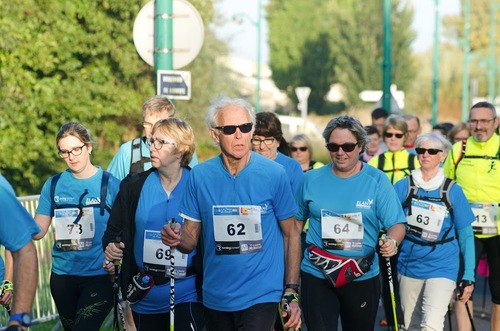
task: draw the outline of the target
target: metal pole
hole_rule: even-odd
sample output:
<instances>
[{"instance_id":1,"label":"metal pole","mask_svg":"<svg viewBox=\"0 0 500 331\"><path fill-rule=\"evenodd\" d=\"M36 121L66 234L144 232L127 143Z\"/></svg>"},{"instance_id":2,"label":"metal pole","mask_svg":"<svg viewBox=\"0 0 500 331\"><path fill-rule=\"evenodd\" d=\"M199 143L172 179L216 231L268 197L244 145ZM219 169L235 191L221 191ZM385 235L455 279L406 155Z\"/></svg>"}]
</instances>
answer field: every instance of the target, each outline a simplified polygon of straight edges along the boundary
<instances>
[{"instance_id":1,"label":"metal pole","mask_svg":"<svg viewBox=\"0 0 500 331\"><path fill-rule=\"evenodd\" d=\"M463 75L462 100L462 121L467 122L469 106L469 66L470 48L469 43L470 21L470 0L464 0L464 31L463 50L464 54Z\"/></svg>"},{"instance_id":2,"label":"metal pole","mask_svg":"<svg viewBox=\"0 0 500 331\"><path fill-rule=\"evenodd\" d=\"M391 60L391 0L384 0L384 25L383 29L384 35L383 39L384 49L383 72L383 89L382 106L391 114L391 97L390 93L391 77L391 69L392 65Z\"/></svg>"},{"instance_id":3,"label":"metal pole","mask_svg":"<svg viewBox=\"0 0 500 331\"><path fill-rule=\"evenodd\" d=\"M154 18L155 26L155 45L154 49L155 69L158 70L173 70L173 0L155 0L155 14Z\"/></svg>"},{"instance_id":4,"label":"metal pole","mask_svg":"<svg viewBox=\"0 0 500 331\"><path fill-rule=\"evenodd\" d=\"M495 12L496 8L495 0L491 0L490 17L490 33L489 54L488 77L489 77L488 94L489 101L492 103L494 102L495 94L495 23L496 25L495 18Z\"/></svg>"},{"instance_id":5,"label":"metal pole","mask_svg":"<svg viewBox=\"0 0 500 331\"><path fill-rule=\"evenodd\" d=\"M439 65L438 67L439 61L439 30L440 26L439 13L439 0L435 0L435 20L434 38L433 61L433 80L432 103L432 126L436 125L437 121L438 109L438 92L439 78L438 71Z\"/></svg>"},{"instance_id":6,"label":"metal pole","mask_svg":"<svg viewBox=\"0 0 500 331\"><path fill-rule=\"evenodd\" d=\"M261 32L262 10L262 0L258 0L258 8L257 31L257 74L256 81L257 79L256 86L256 112L260 112L261 110L260 90L261 72Z\"/></svg>"}]
</instances>

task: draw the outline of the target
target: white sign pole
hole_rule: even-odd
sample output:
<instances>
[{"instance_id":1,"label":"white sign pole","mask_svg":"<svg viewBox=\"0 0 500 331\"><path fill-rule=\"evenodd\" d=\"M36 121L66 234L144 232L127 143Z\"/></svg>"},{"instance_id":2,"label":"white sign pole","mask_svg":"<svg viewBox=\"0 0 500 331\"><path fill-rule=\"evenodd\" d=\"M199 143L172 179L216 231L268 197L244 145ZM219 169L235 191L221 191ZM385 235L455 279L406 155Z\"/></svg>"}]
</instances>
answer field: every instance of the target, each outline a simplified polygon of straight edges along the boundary
<instances>
[{"instance_id":1,"label":"white sign pole","mask_svg":"<svg viewBox=\"0 0 500 331\"><path fill-rule=\"evenodd\" d=\"M297 106L298 109L301 110L301 115L303 123L305 130L305 125L308 112L308 99L311 91L311 87L296 87L295 90L299 103Z\"/></svg>"}]
</instances>

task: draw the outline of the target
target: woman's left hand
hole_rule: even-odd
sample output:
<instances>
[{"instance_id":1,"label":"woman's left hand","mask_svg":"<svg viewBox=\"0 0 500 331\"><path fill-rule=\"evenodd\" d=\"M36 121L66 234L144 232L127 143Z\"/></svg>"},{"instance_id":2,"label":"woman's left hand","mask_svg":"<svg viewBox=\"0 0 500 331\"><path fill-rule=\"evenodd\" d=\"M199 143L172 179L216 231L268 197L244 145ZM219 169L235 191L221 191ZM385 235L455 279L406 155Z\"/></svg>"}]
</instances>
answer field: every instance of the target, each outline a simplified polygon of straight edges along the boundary
<instances>
[{"instance_id":1,"label":"woman's left hand","mask_svg":"<svg viewBox=\"0 0 500 331\"><path fill-rule=\"evenodd\" d=\"M379 239L380 253L383 257L388 258L389 258L397 254L397 240L393 239L388 236L384 236Z\"/></svg>"}]
</instances>

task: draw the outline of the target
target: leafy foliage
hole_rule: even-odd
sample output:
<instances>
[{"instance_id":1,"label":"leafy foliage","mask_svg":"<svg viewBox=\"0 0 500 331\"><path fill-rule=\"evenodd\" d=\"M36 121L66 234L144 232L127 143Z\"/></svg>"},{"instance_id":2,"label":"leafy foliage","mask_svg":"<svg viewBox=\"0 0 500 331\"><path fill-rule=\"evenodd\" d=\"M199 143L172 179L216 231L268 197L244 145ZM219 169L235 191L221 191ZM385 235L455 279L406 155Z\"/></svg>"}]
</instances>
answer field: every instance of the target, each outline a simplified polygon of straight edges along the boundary
<instances>
[{"instance_id":1,"label":"leafy foliage","mask_svg":"<svg viewBox=\"0 0 500 331\"><path fill-rule=\"evenodd\" d=\"M267 9L270 29L269 39L270 45L270 59L273 76L277 86L288 91L293 99L293 86L310 86L312 90L309 103L316 112L327 106L324 99L332 83L340 83L345 89L345 101L348 107L361 103L357 94L366 89L381 89L383 52L383 14L382 1L373 1L363 2L351 0L319 1L283 0L271 0ZM393 0L391 20L392 28L392 55L393 60L392 81L402 88L408 87L415 74L415 70L412 66L410 46L416 35L410 28L414 10L404 2Z\"/></svg>"},{"instance_id":2,"label":"leafy foliage","mask_svg":"<svg viewBox=\"0 0 500 331\"><path fill-rule=\"evenodd\" d=\"M132 38L133 21L145 1L138 0L52 0L34 0L12 1L0 0L2 11L0 18L0 123L2 134L0 169L16 188L18 194L37 194L48 177L64 169L66 165L56 155L55 136L60 126L68 121L77 121L88 127L98 144L93 163L106 167L121 143L138 135L141 131L141 106L146 99L155 94L155 70L142 61L135 50ZM181 70L192 70L192 101L177 103L179 117L191 121L199 133L204 111L210 99L223 92L229 95L234 94L234 87L217 58L227 53L226 45L216 39L210 29L206 28L204 46L196 60ZM192 4L198 9L207 27L214 15L212 1L194 0Z\"/></svg>"}]
</instances>

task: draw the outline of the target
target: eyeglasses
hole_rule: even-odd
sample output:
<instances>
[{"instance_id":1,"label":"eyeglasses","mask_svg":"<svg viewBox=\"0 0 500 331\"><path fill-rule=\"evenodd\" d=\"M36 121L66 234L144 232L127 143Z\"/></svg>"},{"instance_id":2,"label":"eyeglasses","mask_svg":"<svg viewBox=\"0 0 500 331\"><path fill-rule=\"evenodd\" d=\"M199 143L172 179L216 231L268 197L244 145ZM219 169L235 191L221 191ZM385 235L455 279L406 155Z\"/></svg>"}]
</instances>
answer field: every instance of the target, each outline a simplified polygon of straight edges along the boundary
<instances>
[{"instance_id":1,"label":"eyeglasses","mask_svg":"<svg viewBox=\"0 0 500 331\"><path fill-rule=\"evenodd\" d=\"M263 139L253 138L251 139L251 143L255 146L260 146L262 142L263 143L267 146L271 146L275 139L274 137L270 137L268 138ZM246 132L241 131L244 133Z\"/></svg>"},{"instance_id":2,"label":"eyeglasses","mask_svg":"<svg viewBox=\"0 0 500 331\"><path fill-rule=\"evenodd\" d=\"M358 144L359 143L347 143L340 145L333 143L328 143L327 142L326 147L330 152L338 152L341 147L344 152L352 152Z\"/></svg>"},{"instance_id":3,"label":"eyeglasses","mask_svg":"<svg viewBox=\"0 0 500 331\"><path fill-rule=\"evenodd\" d=\"M148 148L150 148L152 144L153 145L155 149L160 150L165 144L170 145L176 146L176 143L174 142L169 141L160 139L154 139L150 138L152 139L146 140L146 144Z\"/></svg>"},{"instance_id":4,"label":"eyeglasses","mask_svg":"<svg viewBox=\"0 0 500 331\"><path fill-rule=\"evenodd\" d=\"M251 131L253 126L253 123L243 123L245 124L237 125L231 125L215 127L216 128L214 129L221 130L224 135L231 135L235 133L237 128L238 129L243 133L247 133Z\"/></svg>"},{"instance_id":5,"label":"eyeglasses","mask_svg":"<svg viewBox=\"0 0 500 331\"><path fill-rule=\"evenodd\" d=\"M83 146L77 147L76 147L68 151L61 151L61 149L58 153L59 156L64 159L68 158L71 153L74 156L78 156L82 154L82 149L87 145L85 144L81 145Z\"/></svg>"},{"instance_id":6,"label":"eyeglasses","mask_svg":"<svg viewBox=\"0 0 500 331\"><path fill-rule=\"evenodd\" d=\"M430 149L422 148L415 148L416 153L422 155L426 153L424 152L428 152L429 155L435 155L443 151L439 149L435 149L431 148Z\"/></svg>"},{"instance_id":7,"label":"eyeglasses","mask_svg":"<svg viewBox=\"0 0 500 331\"><path fill-rule=\"evenodd\" d=\"M495 120L496 118L495 116L494 118L488 119L470 119L469 121L470 125L474 125L477 126L479 122L482 125L486 125L490 123L490 122Z\"/></svg>"},{"instance_id":8,"label":"eyeglasses","mask_svg":"<svg viewBox=\"0 0 500 331\"><path fill-rule=\"evenodd\" d=\"M388 138L392 138L394 136L398 139L400 139L404 137L404 134L396 133L391 133L385 132L384 135L384 137Z\"/></svg>"},{"instance_id":9,"label":"eyeglasses","mask_svg":"<svg viewBox=\"0 0 500 331\"><path fill-rule=\"evenodd\" d=\"M295 152L299 150L303 152L307 151L308 149L308 147L306 146L299 147L295 147L291 146L290 148L291 152Z\"/></svg>"}]
</instances>

